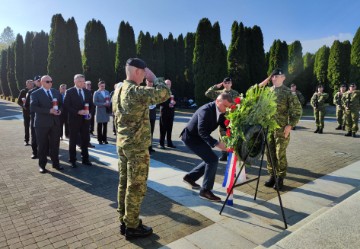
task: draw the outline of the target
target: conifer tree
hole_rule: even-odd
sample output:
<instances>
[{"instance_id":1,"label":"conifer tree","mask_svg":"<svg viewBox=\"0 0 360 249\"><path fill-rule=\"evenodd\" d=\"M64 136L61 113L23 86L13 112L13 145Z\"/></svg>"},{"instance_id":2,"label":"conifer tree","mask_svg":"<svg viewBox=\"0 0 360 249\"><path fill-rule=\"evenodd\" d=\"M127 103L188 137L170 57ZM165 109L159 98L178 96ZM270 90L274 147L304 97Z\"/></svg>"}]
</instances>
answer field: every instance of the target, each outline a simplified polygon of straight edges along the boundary
<instances>
[{"instance_id":1,"label":"conifer tree","mask_svg":"<svg viewBox=\"0 0 360 249\"><path fill-rule=\"evenodd\" d=\"M344 73L344 78L343 82L347 84L350 80L351 61L351 47L350 41L346 40L347 41L342 42L342 51L341 56L343 75Z\"/></svg>"},{"instance_id":2,"label":"conifer tree","mask_svg":"<svg viewBox=\"0 0 360 249\"><path fill-rule=\"evenodd\" d=\"M33 64L33 74L36 75L43 75L47 74L48 56L49 55L48 50L49 37L48 34L43 31L36 33L32 41L31 48L32 48ZM32 77L29 77L25 79L32 79Z\"/></svg>"},{"instance_id":3,"label":"conifer tree","mask_svg":"<svg viewBox=\"0 0 360 249\"><path fill-rule=\"evenodd\" d=\"M304 89L300 89L306 100L307 101L309 101L312 96L314 91L314 87L313 87L316 81L314 73L314 67L315 55L310 53L306 53L303 57L303 61L304 69L301 79L304 81L303 88Z\"/></svg>"},{"instance_id":4,"label":"conifer tree","mask_svg":"<svg viewBox=\"0 0 360 249\"><path fill-rule=\"evenodd\" d=\"M194 79L193 70L193 60L195 41L195 34L190 32L188 32L184 39L185 59L185 69L184 73L185 81L186 86L185 89L186 96L193 98L194 94L194 88L193 77Z\"/></svg>"},{"instance_id":5,"label":"conifer tree","mask_svg":"<svg viewBox=\"0 0 360 249\"><path fill-rule=\"evenodd\" d=\"M153 51L152 40L150 35L148 31L145 35L142 31L140 31L137 42L137 57L138 57L145 61L148 67L151 69L153 65Z\"/></svg>"},{"instance_id":6,"label":"conifer tree","mask_svg":"<svg viewBox=\"0 0 360 249\"><path fill-rule=\"evenodd\" d=\"M288 77L288 82L291 83L295 81L294 83L298 85L305 83L300 80L301 81L297 81L296 79L303 71L303 63L302 46L300 42L301 41L294 41L293 43L288 46L288 72L287 79Z\"/></svg>"},{"instance_id":7,"label":"conifer tree","mask_svg":"<svg viewBox=\"0 0 360 249\"><path fill-rule=\"evenodd\" d=\"M314 69L314 74L317 82L315 83L318 84L322 84L326 86L328 85L327 73L328 69L328 64L330 49L326 46L325 45L319 49L315 54ZM315 89L316 87L316 85L312 87Z\"/></svg>"},{"instance_id":8,"label":"conifer tree","mask_svg":"<svg viewBox=\"0 0 360 249\"><path fill-rule=\"evenodd\" d=\"M111 83L118 83L115 80L115 68L116 50L116 43L110 40L108 40L108 48L109 58L111 69L111 78L113 82L108 82ZM113 89L111 85L113 84L110 84L111 88L110 87L111 92Z\"/></svg>"},{"instance_id":9,"label":"conifer tree","mask_svg":"<svg viewBox=\"0 0 360 249\"><path fill-rule=\"evenodd\" d=\"M67 63L67 68L65 78L66 76L66 81L60 82L58 83L71 82L72 82L75 74L81 74L83 73L82 62L80 46L80 44L77 25L74 18L72 16L71 18L67 20L66 24L67 34L67 57L66 55ZM107 51L105 48L105 55ZM60 84L57 85L57 89L58 88Z\"/></svg>"},{"instance_id":10,"label":"conifer tree","mask_svg":"<svg viewBox=\"0 0 360 249\"><path fill-rule=\"evenodd\" d=\"M266 67L264 47L263 40L263 35L260 27L255 25L256 26L253 26L250 33L250 37L248 37L248 42L249 46L248 53L251 56L248 56L249 74L249 79L250 77L249 84L251 85L257 82L261 82L262 80L266 78L266 71L267 67Z\"/></svg>"},{"instance_id":11,"label":"conifer tree","mask_svg":"<svg viewBox=\"0 0 360 249\"><path fill-rule=\"evenodd\" d=\"M24 86L25 81L24 78L24 43L23 38L19 33L16 37L14 53L15 53L15 74L17 89L22 89Z\"/></svg>"},{"instance_id":12,"label":"conifer tree","mask_svg":"<svg viewBox=\"0 0 360 249\"><path fill-rule=\"evenodd\" d=\"M329 57L328 62L327 76L329 83L329 85L331 89L335 89L339 88L340 82L343 82L343 76L341 72L341 49L342 45L340 41L336 40L335 40L332 45L330 49Z\"/></svg>"},{"instance_id":13,"label":"conifer tree","mask_svg":"<svg viewBox=\"0 0 360 249\"><path fill-rule=\"evenodd\" d=\"M10 94L13 98L17 97L19 93L19 89L17 87L15 75L15 43L14 43L10 46L9 46L7 54L7 77L8 85L10 90Z\"/></svg>"},{"instance_id":14,"label":"conifer tree","mask_svg":"<svg viewBox=\"0 0 360 249\"><path fill-rule=\"evenodd\" d=\"M6 96L10 96L11 94L8 83L7 76L7 57L8 51L9 50L5 49L1 51L0 66L0 78L1 88L2 94Z\"/></svg>"},{"instance_id":15,"label":"conifer tree","mask_svg":"<svg viewBox=\"0 0 360 249\"><path fill-rule=\"evenodd\" d=\"M135 37L134 32L132 26L127 22L122 21L119 27L116 48L116 55L115 68L116 82L121 81L122 81L126 78L125 71L125 66L127 59L131 58L136 57L136 52Z\"/></svg>"},{"instance_id":16,"label":"conifer tree","mask_svg":"<svg viewBox=\"0 0 360 249\"><path fill-rule=\"evenodd\" d=\"M153 38L153 68L151 68L155 74L156 75L160 77L164 77L165 75L165 61L164 42L163 37L159 32L156 37Z\"/></svg>"},{"instance_id":17,"label":"conifer tree","mask_svg":"<svg viewBox=\"0 0 360 249\"><path fill-rule=\"evenodd\" d=\"M286 75L287 74L288 68L288 50L286 42L282 42L279 40L275 40L272 45L269 52L269 65L267 73L270 75L274 69L278 68L282 68Z\"/></svg>"},{"instance_id":18,"label":"conifer tree","mask_svg":"<svg viewBox=\"0 0 360 249\"><path fill-rule=\"evenodd\" d=\"M175 43L175 51L176 71L176 76L174 80L175 81L174 88L176 91L178 97L185 97L186 87L184 74L185 70L185 54L184 39L182 34L180 34L176 40Z\"/></svg>"},{"instance_id":19,"label":"conifer tree","mask_svg":"<svg viewBox=\"0 0 360 249\"><path fill-rule=\"evenodd\" d=\"M175 42L172 33L169 33L168 38L164 39L164 45L165 65L165 78L169 79L173 82L175 81L176 73L175 51Z\"/></svg>"},{"instance_id":20,"label":"conifer tree","mask_svg":"<svg viewBox=\"0 0 360 249\"><path fill-rule=\"evenodd\" d=\"M360 82L360 27L359 27L353 39L351 49L351 55L350 64L351 62L350 71L350 82Z\"/></svg>"},{"instance_id":21,"label":"conifer tree","mask_svg":"<svg viewBox=\"0 0 360 249\"><path fill-rule=\"evenodd\" d=\"M33 71L33 67L35 66L33 52L32 46L32 42L34 37L34 32L26 32L24 47L24 77L26 80L29 79L33 79L35 75L35 74ZM47 43L46 46L48 46ZM47 57L46 60L47 62Z\"/></svg>"}]
</instances>

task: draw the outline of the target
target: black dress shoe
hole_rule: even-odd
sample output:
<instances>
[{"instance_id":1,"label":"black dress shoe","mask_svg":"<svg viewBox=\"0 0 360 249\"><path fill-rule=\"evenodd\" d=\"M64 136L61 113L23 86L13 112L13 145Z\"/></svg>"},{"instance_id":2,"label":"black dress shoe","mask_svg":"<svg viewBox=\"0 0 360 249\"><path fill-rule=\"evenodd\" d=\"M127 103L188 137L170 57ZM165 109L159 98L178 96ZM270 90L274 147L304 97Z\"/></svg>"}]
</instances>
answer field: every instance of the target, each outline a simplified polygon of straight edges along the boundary
<instances>
[{"instance_id":1,"label":"black dress shoe","mask_svg":"<svg viewBox=\"0 0 360 249\"><path fill-rule=\"evenodd\" d=\"M45 174L47 171L45 168L39 167L39 171L41 174Z\"/></svg>"},{"instance_id":2,"label":"black dress shoe","mask_svg":"<svg viewBox=\"0 0 360 249\"><path fill-rule=\"evenodd\" d=\"M105 141L102 143L107 144L108 144L108 141Z\"/></svg>"},{"instance_id":3,"label":"black dress shoe","mask_svg":"<svg viewBox=\"0 0 360 249\"><path fill-rule=\"evenodd\" d=\"M24 146L29 146L30 144L28 142L24 142Z\"/></svg>"},{"instance_id":4,"label":"black dress shoe","mask_svg":"<svg viewBox=\"0 0 360 249\"><path fill-rule=\"evenodd\" d=\"M270 187L270 188L274 186L276 180L274 176L272 174L270 177L264 184L266 187Z\"/></svg>"},{"instance_id":5,"label":"black dress shoe","mask_svg":"<svg viewBox=\"0 0 360 249\"><path fill-rule=\"evenodd\" d=\"M171 148L175 148L177 147L172 144L168 145L167 146L167 147Z\"/></svg>"},{"instance_id":6,"label":"black dress shoe","mask_svg":"<svg viewBox=\"0 0 360 249\"><path fill-rule=\"evenodd\" d=\"M99 141L99 144L102 145L104 143L101 141Z\"/></svg>"},{"instance_id":7,"label":"black dress shoe","mask_svg":"<svg viewBox=\"0 0 360 249\"><path fill-rule=\"evenodd\" d=\"M200 197L200 198L215 202L221 202L221 198L216 196L209 190L201 190L199 195Z\"/></svg>"},{"instance_id":8,"label":"black dress shoe","mask_svg":"<svg viewBox=\"0 0 360 249\"><path fill-rule=\"evenodd\" d=\"M77 167L77 163L75 162L71 162L71 166L72 168L76 168Z\"/></svg>"},{"instance_id":9,"label":"black dress shoe","mask_svg":"<svg viewBox=\"0 0 360 249\"><path fill-rule=\"evenodd\" d=\"M64 168L60 165L53 165L53 168L59 170L64 170Z\"/></svg>"},{"instance_id":10,"label":"black dress shoe","mask_svg":"<svg viewBox=\"0 0 360 249\"><path fill-rule=\"evenodd\" d=\"M31 157L31 159L37 159L38 158L36 154L35 156L34 153Z\"/></svg>"},{"instance_id":11,"label":"black dress shoe","mask_svg":"<svg viewBox=\"0 0 360 249\"><path fill-rule=\"evenodd\" d=\"M92 163L89 161L83 161L82 164L88 166L92 166Z\"/></svg>"},{"instance_id":12,"label":"black dress shoe","mask_svg":"<svg viewBox=\"0 0 360 249\"><path fill-rule=\"evenodd\" d=\"M227 159L228 155L226 151L222 151L222 155L223 156L219 157L219 161L227 161Z\"/></svg>"},{"instance_id":13,"label":"black dress shoe","mask_svg":"<svg viewBox=\"0 0 360 249\"><path fill-rule=\"evenodd\" d=\"M149 147L149 153L157 152L152 148L152 147Z\"/></svg>"},{"instance_id":14,"label":"black dress shoe","mask_svg":"<svg viewBox=\"0 0 360 249\"><path fill-rule=\"evenodd\" d=\"M165 150L166 149L164 145L159 145L159 148Z\"/></svg>"},{"instance_id":15,"label":"black dress shoe","mask_svg":"<svg viewBox=\"0 0 360 249\"><path fill-rule=\"evenodd\" d=\"M186 174L183 178L183 182L184 182L189 185L192 189L200 189L200 185L198 184L194 181L187 175Z\"/></svg>"},{"instance_id":16,"label":"black dress shoe","mask_svg":"<svg viewBox=\"0 0 360 249\"><path fill-rule=\"evenodd\" d=\"M125 235L126 239L136 238L149 236L150 235L153 233L153 229L150 227L143 225L141 221L140 222L137 228L132 228L126 227L125 231Z\"/></svg>"},{"instance_id":17,"label":"black dress shoe","mask_svg":"<svg viewBox=\"0 0 360 249\"><path fill-rule=\"evenodd\" d=\"M90 143L88 145L89 148L95 148L95 146Z\"/></svg>"}]
</instances>

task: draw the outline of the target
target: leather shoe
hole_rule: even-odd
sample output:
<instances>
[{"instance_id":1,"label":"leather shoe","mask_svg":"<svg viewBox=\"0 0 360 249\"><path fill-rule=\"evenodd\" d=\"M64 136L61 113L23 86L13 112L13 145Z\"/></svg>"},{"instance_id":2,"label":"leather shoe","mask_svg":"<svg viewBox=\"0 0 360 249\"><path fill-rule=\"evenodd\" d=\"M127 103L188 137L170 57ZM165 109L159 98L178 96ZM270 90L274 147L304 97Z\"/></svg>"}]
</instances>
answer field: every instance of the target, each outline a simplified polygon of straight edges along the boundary
<instances>
[{"instance_id":1,"label":"leather shoe","mask_svg":"<svg viewBox=\"0 0 360 249\"><path fill-rule=\"evenodd\" d=\"M186 174L183 178L183 182L184 182L189 185L192 189L200 189L200 185L199 185L194 181L187 175Z\"/></svg>"},{"instance_id":2,"label":"leather shoe","mask_svg":"<svg viewBox=\"0 0 360 249\"><path fill-rule=\"evenodd\" d=\"M38 158L36 154L35 156L34 153L31 157L31 159L37 159Z\"/></svg>"},{"instance_id":3,"label":"leather shoe","mask_svg":"<svg viewBox=\"0 0 360 249\"><path fill-rule=\"evenodd\" d=\"M166 149L164 145L159 145L159 148L165 150Z\"/></svg>"},{"instance_id":4,"label":"leather shoe","mask_svg":"<svg viewBox=\"0 0 360 249\"><path fill-rule=\"evenodd\" d=\"M153 229L150 227L143 225L141 221L140 222L137 228L132 228L126 227L125 231L125 235L126 239L136 238L141 237L145 237L150 235L153 233Z\"/></svg>"},{"instance_id":5,"label":"leather shoe","mask_svg":"<svg viewBox=\"0 0 360 249\"><path fill-rule=\"evenodd\" d=\"M88 145L89 148L95 148L95 146L90 143Z\"/></svg>"},{"instance_id":6,"label":"leather shoe","mask_svg":"<svg viewBox=\"0 0 360 249\"><path fill-rule=\"evenodd\" d=\"M104 143L101 141L99 141L99 144L102 145Z\"/></svg>"},{"instance_id":7,"label":"leather shoe","mask_svg":"<svg viewBox=\"0 0 360 249\"><path fill-rule=\"evenodd\" d=\"M176 148L176 145L175 147L172 143L171 145L167 145L167 147L172 148Z\"/></svg>"},{"instance_id":8,"label":"leather shoe","mask_svg":"<svg viewBox=\"0 0 360 249\"><path fill-rule=\"evenodd\" d=\"M219 161L227 161L228 154L226 154L228 153L224 151L223 150L222 155L223 156L219 157Z\"/></svg>"},{"instance_id":9,"label":"leather shoe","mask_svg":"<svg viewBox=\"0 0 360 249\"><path fill-rule=\"evenodd\" d=\"M152 148L152 147L149 147L149 153L157 152Z\"/></svg>"},{"instance_id":10,"label":"leather shoe","mask_svg":"<svg viewBox=\"0 0 360 249\"><path fill-rule=\"evenodd\" d=\"M104 141L104 144L108 144L108 141Z\"/></svg>"},{"instance_id":11,"label":"leather shoe","mask_svg":"<svg viewBox=\"0 0 360 249\"><path fill-rule=\"evenodd\" d=\"M59 170L64 170L64 168L60 165L53 165L53 168Z\"/></svg>"},{"instance_id":12,"label":"leather shoe","mask_svg":"<svg viewBox=\"0 0 360 249\"><path fill-rule=\"evenodd\" d=\"M28 142L24 142L24 146L29 146L30 144Z\"/></svg>"},{"instance_id":13,"label":"leather shoe","mask_svg":"<svg viewBox=\"0 0 360 249\"><path fill-rule=\"evenodd\" d=\"M209 190L201 190L200 193L200 198L215 202L221 202L221 198L216 196Z\"/></svg>"},{"instance_id":14,"label":"leather shoe","mask_svg":"<svg viewBox=\"0 0 360 249\"><path fill-rule=\"evenodd\" d=\"M45 168L39 167L39 171L41 174L45 174L47 171Z\"/></svg>"},{"instance_id":15,"label":"leather shoe","mask_svg":"<svg viewBox=\"0 0 360 249\"><path fill-rule=\"evenodd\" d=\"M92 166L92 163L89 161L83 161L82 164L88 166Z\"/></svg>"},{"instance_id":16,"label":"leather shoe","mask_svg":"<svg viewBox=\"0 0 360 249\"><path fill-rule=\"evenodd\" d=\"M272 174L270 177L264 184L266 187L270 187L270 188L274 186L276 180L274 176Z\"/></svg>"},{"instance_id":17,"label":"leather shoe","mask_svg":"<svg viewBox=\"0 0 360 249\"><path fill-rule=\"evenodd\" d=\"M71 166L72 168L76 168L77 167L77 163L75 162L71 162Z\"/></svg>"}]
</instances>

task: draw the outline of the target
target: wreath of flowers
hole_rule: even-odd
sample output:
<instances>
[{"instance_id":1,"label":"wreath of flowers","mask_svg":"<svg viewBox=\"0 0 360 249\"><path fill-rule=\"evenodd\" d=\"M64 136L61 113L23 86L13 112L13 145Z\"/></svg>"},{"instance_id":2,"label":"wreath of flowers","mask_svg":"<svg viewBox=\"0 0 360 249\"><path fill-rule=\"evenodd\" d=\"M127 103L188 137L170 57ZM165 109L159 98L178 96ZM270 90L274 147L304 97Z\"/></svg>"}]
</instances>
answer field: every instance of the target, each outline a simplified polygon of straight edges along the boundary
<instances>
[{"instance_id":1,"label":"wreath of flowers","mask_svg":"<svg viewBox=\"0 0 360 249\"><path fill-rule=\"evenodd\" d=\"M244 140L248 142L244 134L248 128L254 125L260 125L265 128L269 128L269 132L274 130L279 127L274 117L277 109L276 97L269 87L260 87L256 84L247 90L245 99L241 96L234 99L234 105L227 109L227 111L225 115L226 119L224 123L227 128L226 135L222 137L222 140L230 150L234 150L237 154L238 149L242 144Z\"/></svg>"}]
</instances>

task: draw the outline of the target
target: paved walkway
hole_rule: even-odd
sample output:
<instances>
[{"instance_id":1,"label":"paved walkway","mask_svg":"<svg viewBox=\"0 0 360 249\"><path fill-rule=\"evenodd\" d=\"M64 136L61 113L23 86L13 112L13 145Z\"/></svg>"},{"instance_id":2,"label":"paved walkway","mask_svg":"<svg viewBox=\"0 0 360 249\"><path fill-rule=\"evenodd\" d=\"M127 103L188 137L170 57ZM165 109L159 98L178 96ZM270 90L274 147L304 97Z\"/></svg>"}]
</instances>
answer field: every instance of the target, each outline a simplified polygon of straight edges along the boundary
<instances>
[{"instance_id":1,"label":"paved walkway","mask_svg":"<svg viewBox=\"0 0 360 249\"><path fill-rule=\"evenodd\" d=\"M0 147L0 248L192 248L220 248L226 246L232 248L254 248L260 245L271 245L277 242L276 237L283 233L283 224L275 192L260 185L258 200L253 202L254 185L250 184L236 190L234 207L225 207L223 215L218 214L221 207L220 203L210 203L199 198L196 191L188 190L181 180L184 173L200 161L182 145L177 137L189 118L191 114L178 113L176 120L173 137L177 149L158 150L152 156L148 187L148 191L143 204L141 213L146 224L153 226L155 234L147 238L127 242L119 233L116 209L116 196L118 179L116 155L113 136L109 145L97 145L89 151L95 165L91 167L81 166L75 169L69 168L67 150L67 141L61 142L60 159L65 170L60 172L53 170L48 164L51 173L44 175L39 174L37 168L37 160L30 160L31 148L22 146L23 132L21 116L16 105L0 100L0 132L2 140ZM345 138L340 131L334 131L335 123L326 123L325 134L319 135L312 133L313 122L303 121L292 134L292 139L289 149L289 174L286 181L287 188L282 194L287 219L290 229L306 217L348 195L359 185L359 172L355 162L359 160L360 138ZM226 195L221 185L225 163L221 163L216 180L215 192L225 199ZM258 167L254 166L248 169L250 178L257 171ZM267 178L262 176L261 184ZM154 138L158 137L157 127Z\"/></svg>"}]
</instances>

